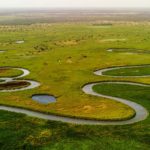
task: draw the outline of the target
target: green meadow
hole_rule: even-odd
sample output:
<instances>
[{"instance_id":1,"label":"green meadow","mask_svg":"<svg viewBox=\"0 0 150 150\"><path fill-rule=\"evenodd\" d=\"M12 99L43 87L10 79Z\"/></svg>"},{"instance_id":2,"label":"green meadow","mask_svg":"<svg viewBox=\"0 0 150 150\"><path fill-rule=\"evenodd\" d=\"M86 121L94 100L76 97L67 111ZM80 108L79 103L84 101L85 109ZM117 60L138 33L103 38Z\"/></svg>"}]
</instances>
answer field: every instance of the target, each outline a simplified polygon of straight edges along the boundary
<instances>
[{"instance_id":1,"label":"green meadow","mask_svg":"<svg viewBox=\"0 0 150 150\"><path fill-rule=\"evenodd\" d=\"M55 115L95 120L115 121L122 120L127 120L131 118L135 115L135 111L130 107L122 103L109 99L85 94L81 88L88 83L107 81L119 81L134 82L150 84L150 77L142 77L142 75L150 75L150 66L144 66L150 64L150 24L146 23L132 23L127 22L126 24L118 23L114 23L110 25L97 25L89 23L63 23L43 24L21 25L0 25L0 50L6 51L0 54L0 81L8 77L15 77L21 75L21 71L13 69L7 69L2 67L16 67L28 69L30 74L17 81L15 85L13 83L13 88L17 87L27 86L23 79L36 81L41 84L39 87L29 90L14 92L0 92L0 105L17 107ZM53 121L49 121L31 117L21 114L0 110L0 149L4 150L23 149L60 150L109 150L148 150L150 146L150 117L143 121L131 125L111 126L78 125ZM150 112L150 87L141 87L133 85L126 85L108 84L104 84L93 86L95 92L111 96L123 98L137 103L143 106ZM31 97L36 94L48 94L56 97L56 103L52 103L45 105L33 101ZM144 65L143 67L133 68L124 68L105 72L105 76L98 76L93 73L96 70L120 66L135 66L137 65ZM11 89L10 85L0 85L0 89ZM107 51L110 49L124 49L120 51ZM17 45L16 41L23 41L25 42ZM138 50L142 50L139 54ZM130 49L133 52L129 53ZM117 74L119 78L115 77Z\"/></svg>"}]
</instances>

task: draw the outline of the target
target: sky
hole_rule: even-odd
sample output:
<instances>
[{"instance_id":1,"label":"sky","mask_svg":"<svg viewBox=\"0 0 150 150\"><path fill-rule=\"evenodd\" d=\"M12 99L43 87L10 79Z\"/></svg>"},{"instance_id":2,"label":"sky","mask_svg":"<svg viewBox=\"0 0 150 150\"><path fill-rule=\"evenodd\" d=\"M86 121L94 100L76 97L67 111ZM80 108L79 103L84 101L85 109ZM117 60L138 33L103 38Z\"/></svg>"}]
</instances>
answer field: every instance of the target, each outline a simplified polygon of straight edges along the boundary
<instances>
[{"instance_id":1,"label":"sky","mask_svg":"<svg viewBox=\"0 0 150 150\"><path fill-rule=\"evenodd\" d=\"M32 7L53 7L51 8L60 7L82 7L86 8L91 7L150 7L150 0L0 0L0 8L8 8L12 7L13 8Z\"/></svg>"}]
</instances>

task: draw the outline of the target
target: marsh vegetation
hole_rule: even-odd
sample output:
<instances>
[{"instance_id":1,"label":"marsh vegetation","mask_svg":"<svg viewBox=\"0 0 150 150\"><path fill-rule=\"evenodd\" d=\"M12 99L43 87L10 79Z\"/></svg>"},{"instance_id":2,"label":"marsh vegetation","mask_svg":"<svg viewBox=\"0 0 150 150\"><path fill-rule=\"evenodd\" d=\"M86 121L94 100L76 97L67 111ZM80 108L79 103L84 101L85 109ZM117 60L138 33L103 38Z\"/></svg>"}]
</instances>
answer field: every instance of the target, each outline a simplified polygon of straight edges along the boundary
<instances>
[{"instance_id":1,"label":"marsh vegetation","mask_svg":"<svg viewBox=\"0 0 150 150\"><path fill-rule=\"evenodd\" d=\"M105 73L109 75L99 76L94 75L93 71L104 68L108 68L120 66L128 66L145 65L150 64L149 46L150 42L150 25L146 22L126 22L125 24L117 22L111 22L111 26L108 28L91 27L96 22L89 23L66 23L44 24L20 25L14 25L10 26L4 25L0 26L0 49L7 51L0 54L0 66L4 67L8 66L26 68L31 72L28 76L24 76L19 79L24 81L16 81L8 86L26 86L25 80L38 81L41 85L28 90L0 93L0 105L4 105L37 111L45 113L76 118L80 118L96 120L114 120L118 118L121 120L126 120L135 114L134 110L126 105L107 98L93 96L85 94L82 90L83 86L88 83L108 81L132 82L136 82L146 84L150 84L150 77L144 77L139 75L149 75L150 71L149 67L113 70ZM150 141L150 129L149 125L150 121L150 117L143 121L131 125L117 126L95 126L68 124L52 121L41 120L36 118L32 118L22 114L18 114L0 110L0 149L4 150L11 149L73 149L75 146L78 150L83 149L87 150L99 147L103 150L109 149L122 150L126 149L137 150L148 150ZM116 97L124 98L137 103L146 108L149 113L150 109L149 94L150 90L149 87L142 87L131 85L103 84L94 88L96 92ZM43 93L49 95L54 95L58 98L55 103L49 103L45 105L32 100L32 95ZM0 69L0 78L21 76L21 71L13 69ZM24 39L25 42L21 44L16 44L17 39ZM117 48L119 51L112 50L112 52L106 51L111 48ZM127 55L126 51L134 53L134 55ZM140 54L135 50L144 50ZM111 40L109 39L128 39L126 40ZM132 76L134 75L141 76L139 78ZM117 74L120 78L114 78ZM126 77L129 75L133 77Z\"/></svg>"}]
</instances>

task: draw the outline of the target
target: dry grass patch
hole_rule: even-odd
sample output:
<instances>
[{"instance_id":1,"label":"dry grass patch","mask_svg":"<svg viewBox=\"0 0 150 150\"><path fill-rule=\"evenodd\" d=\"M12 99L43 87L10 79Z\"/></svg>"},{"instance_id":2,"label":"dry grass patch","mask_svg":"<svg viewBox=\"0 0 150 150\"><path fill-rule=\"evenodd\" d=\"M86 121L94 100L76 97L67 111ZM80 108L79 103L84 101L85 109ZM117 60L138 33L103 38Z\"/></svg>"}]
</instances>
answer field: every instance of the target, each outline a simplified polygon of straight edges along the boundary
<instances>
[{"instance_id":1,"label":"dry grass patch","mask_svg":"<svg viewBox=\"0 0 150 150\"><path fill-rule=\"evenodd\" d=\"M74 40L67 40L65 41L59 41L55 42L55 45L62 46L73 46L78 44L78 41Z\"/></svg>"}]
</instances>

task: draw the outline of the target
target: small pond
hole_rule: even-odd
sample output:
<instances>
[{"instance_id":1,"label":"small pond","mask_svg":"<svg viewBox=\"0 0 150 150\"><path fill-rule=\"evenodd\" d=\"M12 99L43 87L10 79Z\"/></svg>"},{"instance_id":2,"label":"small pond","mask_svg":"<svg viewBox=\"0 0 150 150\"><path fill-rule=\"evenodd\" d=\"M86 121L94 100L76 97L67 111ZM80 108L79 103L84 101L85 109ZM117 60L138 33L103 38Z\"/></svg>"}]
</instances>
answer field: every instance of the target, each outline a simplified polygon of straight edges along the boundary
<instances>
[{"instance_id":1,"label":"small pond","mask_svg":"<svg viewBox=\"0 0 150 150\"><path fill-rule=\"evenodd\" d=\"M45 94L35 94L37 95L33 95L32 98L33 100L39 103L43 104L47 104L56 102L56 98L53 96Z\"/></svg>"},{"instance_id":2,"label":"small pond","mask_svg":"<svg viewBox=\"0 0 150 150\"><path fill-rule=\"evenodd\" d=\"M109 49L106 51L110 52L113 52L113 49Z\"/></svg>"},{"instance_id":3,"label":"small pond","mask_svg":"<svg viewBox=\"0 0 150 150\"><path fill-rule=\"evenodd\" d=\"M21 44L25 42L21 40L20 41L16 41L16 44Z\"/></svg>"},{"instance_id":4,"label":"small pond","mask_svg":"<svg viewBox=\"0 0 150 150\"><path fill-rule=\"evenodd\" d=\"M6 52L4 50L0 50L0 53Z\"/></svg>"}]
</instances>

